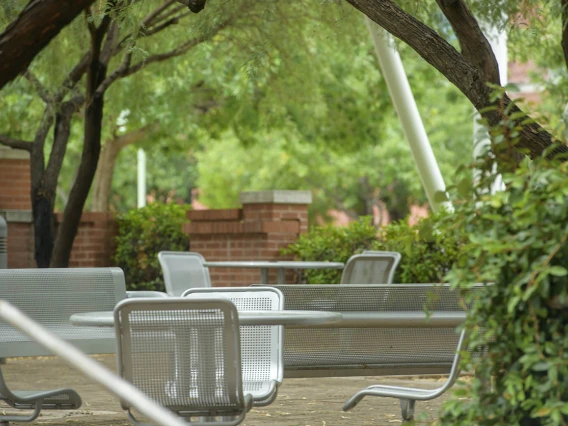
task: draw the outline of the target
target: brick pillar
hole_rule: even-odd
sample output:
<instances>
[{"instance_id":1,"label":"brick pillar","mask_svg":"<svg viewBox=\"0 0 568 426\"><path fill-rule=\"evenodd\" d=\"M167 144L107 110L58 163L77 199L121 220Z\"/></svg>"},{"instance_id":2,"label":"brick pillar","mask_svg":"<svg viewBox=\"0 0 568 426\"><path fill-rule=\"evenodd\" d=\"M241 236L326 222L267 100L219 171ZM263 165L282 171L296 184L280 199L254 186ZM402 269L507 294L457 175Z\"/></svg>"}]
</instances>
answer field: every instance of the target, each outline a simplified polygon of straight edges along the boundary
<instances>
[{"instance_id":1,"label":"brick pillar","mask_svg":"<svg viewBox=\"0 0 568 426\"><path fill-rule=\"evenodd\" d=\"M31 209L31 198L30 193L31 187L29 152L25 151L12 149L0 146L0 213L8 223L7 250L9 268L32 268L36 266L33 256L34 245Z\"/></svg>"},{"instance_id":2,"label":"brick pillar","mask_svg":"<svg viewBox=\"0 0 568 426\"><path fill-rule=\"evenodd\" d=\"M191 251L201 253L208 261L239 260L286 260L291 258L280 255L280 249L296 241L300 234L308 231L308 206L311 202L311 191L292 191L274 190L272 191L244 192L239 196L242 209L188 211L188 217L192 222L185 228L189 231ZM243 286L260 282L260 271L255 269L241 269L210 268L211 279L214 286ZM269 272L269 282L276 283L276 269ZM286 273L286 282L294 282L293 270Z\"/></svg>"},{"instance_id":3,"label":"brick pillar","mask_svg":"<svg viewBox=\"0 0 568 426\"><path fill-rule=\"evenodd\" d=\"M76 237L74 241L69 263L69 267L105 267L114 265L112 258L115 246L114 239L118 234L117 223L113 213L105 212L83 212ZM57 214L57 224L59 224L62 218L62 213Z\"/></svg>"}]
</instances>

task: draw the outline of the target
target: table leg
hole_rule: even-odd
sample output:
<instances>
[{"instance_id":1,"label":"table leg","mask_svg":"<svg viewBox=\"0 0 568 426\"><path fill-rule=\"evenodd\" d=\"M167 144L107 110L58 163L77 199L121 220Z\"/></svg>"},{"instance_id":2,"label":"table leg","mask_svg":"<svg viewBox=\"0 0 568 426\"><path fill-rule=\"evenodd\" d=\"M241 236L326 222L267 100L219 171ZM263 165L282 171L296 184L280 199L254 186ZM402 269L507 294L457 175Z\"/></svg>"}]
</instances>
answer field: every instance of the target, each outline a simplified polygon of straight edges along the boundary
<instances>
[{"instance_id":1,"label":"table leg","mask_svg":"<svg viewBox=\"0 0 568 426\"><path fill-rule=\"evenodd\" d=\"M260 272L260 276L261 284L268 284L268 268L261 268Z\"/></svg>"},{"instance_id":2,"label":"table leg","mask_svg":"<svg viewBox=\"0 0 568 426\"><path fill-rule=\"evenodd\" d=\"M285 284L285 272L284 268L280 268L278 269L277 270L277 280L278 284Z\"/></svg>"}]
</instances>

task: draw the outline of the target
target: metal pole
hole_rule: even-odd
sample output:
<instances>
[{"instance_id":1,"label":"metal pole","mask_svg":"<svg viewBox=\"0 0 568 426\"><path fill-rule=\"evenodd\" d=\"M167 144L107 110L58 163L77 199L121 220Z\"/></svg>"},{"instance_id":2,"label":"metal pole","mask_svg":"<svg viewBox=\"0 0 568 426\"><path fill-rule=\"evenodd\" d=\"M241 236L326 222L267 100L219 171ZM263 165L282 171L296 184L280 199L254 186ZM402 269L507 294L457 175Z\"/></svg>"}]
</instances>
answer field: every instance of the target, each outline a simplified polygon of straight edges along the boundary
<instances>
[{"instance_id":1,"label":"metal pole","mask_svg":"<svg viewBox=\"0 0 568 426\"><path fill-rule=\"evenodd\" d=\"M409 85L400 56L394 47L392 37L381 27L366 17L366 22L371 35L382 72L386 82L392 100L402 125L405 136L408 141L415 164L431 207L435 212L441 206L451 210L451 205L450 201L442 202L438 201L437 193L446 194L446 187L430 144Z\"/></svg>"},{"instance_id":2,"label":"metal pole","mask_svg":"<svg viewBox=\"0 0 568 426\"><path fill-rule=\"evenodd\" d=\"M138 162L137 167L137 206L138 208L146 206L146 155L143 149L139 148L137 154L137 158Z\"/></svg>"},{"instance_id":3,"label":"metal pole","mask_svg":"<svg viewBox=\"0 0 568 426\"><path fill-rule=\"evenodd\" d=\"M66 361L74 368L93 381L100 384L109 391L134 407L141 413L160 426L188 426L186 422L149 398L137 388L121 378L73 346L34 321L15 307L6 301L0 299L0 317L11 325Z\"/></svg>"}]
</instances>

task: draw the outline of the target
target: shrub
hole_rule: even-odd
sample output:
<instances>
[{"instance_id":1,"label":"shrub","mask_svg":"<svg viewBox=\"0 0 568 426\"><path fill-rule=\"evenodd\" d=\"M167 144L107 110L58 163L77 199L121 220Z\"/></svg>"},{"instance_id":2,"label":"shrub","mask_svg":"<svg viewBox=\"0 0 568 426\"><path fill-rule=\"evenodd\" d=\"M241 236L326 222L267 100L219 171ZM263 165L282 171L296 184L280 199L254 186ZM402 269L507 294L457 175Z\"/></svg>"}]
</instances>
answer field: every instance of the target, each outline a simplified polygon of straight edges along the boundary
<instances>
[{"instance_id":1,"label":"shrub","mask_svg":"<svg viewBox=\"0 0 568 426\"><path fill-rule=\"evenodd\" d=\"M389 251L395 251L401 253L401 260L397 268L393 282L402 283L437 283L444 282L444 277L458 257L461 248L465 241L464 235L456 229L446 229L442 232L439 225L442 219L450 220L450 216L446 212L441 212L422 219L414 226L409 225L407 221L394 222L380 229L377 240L371 246L372 250Z\"/></svg>"},{"instance_id":2,"label":"shrub","mask_svg":"<svg viewBox=\"0 0 568 426\"><path fill-rule=\"evenodd\" d=\"M186 213L188 206L175 204L152 203L145 207L130 211L118 217L118 235L116 239L116 250L114 258L115 263L124 270L126 282L128 290L151 290L164 291L164 282L157 256L161 250L184 251L189 250L189 237L183 233L183 224L187 222Z\"/></svg>"},{"instance_id":3,"label":"shrub","mask_svg":"<svg viewBox=\"0 0 568 426\"><path fill-rule=\"evenodd\" d=\"M451 231L440 232L437 223L447 214L441 213L421 220L417 225L411 226L405 221L395 222L378 230L372 225L369 217L353 222L346 227L312 227L308 233L303 235L282 253L291 254L301 260L346 262L351 256L367 250L396 251L401 253L402 257L393 282L406 283L422 283L441 282L457 257L464 238L458 231ZM308 270L304 276L308 283L339 283L341 275L340 270Z\"/></svg>"},{"instance_id":4,"label":"shrub","mask_svg":"<svg viewBox=\"0 0 568 426\"><path fill-rule=\"evenodd\" d=\"M514 115L504 119L491 132L492 148L476 166L484 172L479 185L471 188L471 169L459 186L463 201L457 205L456 214L470 237L463 256L448 275L449 283L458 288L469 288L475 283L488 283L474 300L466 322L470 334L469 348L473 349L482 345L487 347L487 355L476 360L466 351L463 366L468 371L475 367L476 376L468 386L459 390L459 397L445 404L440 423L446 425L568 425L568 308L560 306L563 300L568 307L568 162L546 158L552 150L533 160L525 159L518 165L511 153L519 139L520 131ZM490 195L497 173L501 173L506 190Z\"/></svg>"},{"instance_id":5,"label":"shrub","mask_svg":"<svg viewBox=\"0 0 568 426\"><path fill-rule=\"evenodd\" d=\"M366 217L354 222L345 227L325 226L313 226L308 233L300 236L296 242L283 251L283 254L292 254L295 258L300 260L346 262L350 256L370 248L376 237L376 229L371 223L371 217ZM309 270L303 271L303 276L306 282L313 284L321 283L326 284L339 283L341 276L341 270L334 270L323 269L319 270Z\"/></svg>"}]
</instances>

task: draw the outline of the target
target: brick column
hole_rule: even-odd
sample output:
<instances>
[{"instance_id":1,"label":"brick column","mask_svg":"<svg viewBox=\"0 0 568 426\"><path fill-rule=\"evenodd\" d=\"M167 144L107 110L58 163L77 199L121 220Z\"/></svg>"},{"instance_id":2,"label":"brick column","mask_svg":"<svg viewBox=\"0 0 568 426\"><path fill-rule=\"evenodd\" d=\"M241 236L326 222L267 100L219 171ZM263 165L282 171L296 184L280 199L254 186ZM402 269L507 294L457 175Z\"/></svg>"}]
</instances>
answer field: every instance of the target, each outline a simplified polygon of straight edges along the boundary
<instances>
[{"instance_id":1,"label":"brick column","mask_svg":"<svg viewBox=\"0 0 568 426\"><path fill-rule=\"evenodd\" d=\"M308 206L311 202L311 191L294 191L274 190L272 191L244 192L240 194L241 209L190 211L187 216L192 222L185 228L189 231L191 251L200 252L208 261L239 260L285 260L291 257L280 256L280 249L296 241L300 234L308 231ZM260 270L238 268L232 269L210 268L212 282L214 286L240 286L260 283ZM269 282L276 282L276 269L269 272ZM287 271L286 282L293 282L293 271Z\"/></svg>"},{"instance_id":2,"label":"brick column","mask_svg":"<svg viewBox=\"0 0 568 426\"><path fill-rule=\"evenodd\" d=\"M7 250L9 268L31 268L36 266L33 258L34 242L33 236L30 193L31 189L30 166L29 153L25 151L12 149L0 146L0 213L8 223Z\"/></svg>"}]
</instances>

